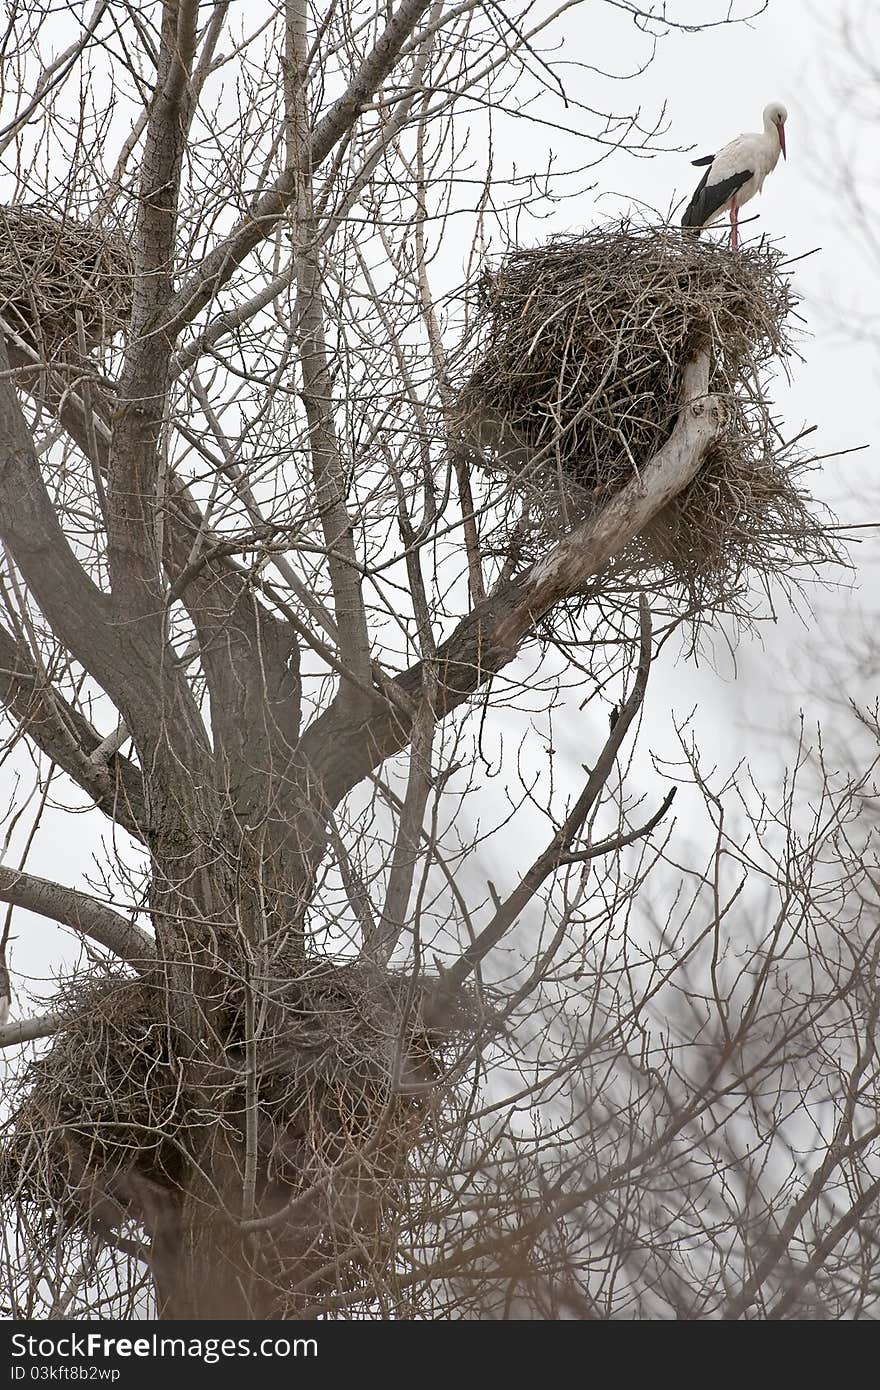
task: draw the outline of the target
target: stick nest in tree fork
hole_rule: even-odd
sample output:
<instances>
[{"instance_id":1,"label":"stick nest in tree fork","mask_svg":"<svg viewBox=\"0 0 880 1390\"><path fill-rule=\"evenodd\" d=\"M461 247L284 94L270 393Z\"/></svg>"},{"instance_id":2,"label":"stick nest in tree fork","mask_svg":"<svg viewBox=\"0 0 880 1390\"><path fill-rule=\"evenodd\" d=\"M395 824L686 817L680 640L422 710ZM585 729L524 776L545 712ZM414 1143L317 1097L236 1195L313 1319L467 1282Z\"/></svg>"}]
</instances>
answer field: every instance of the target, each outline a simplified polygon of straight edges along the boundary
<instances>
[{"instance_id":1,"label":"stick nest in tree fork","mask_svg":"<svg viewBox=\"0 0 880 1390\"><path fill-rule=\"evenodd\" d=\"M277 1278L309 1279L309 1301L347 1286L347 1260L353 1284L364 1278L357 1256L366 1240L382 1268L384 1243L404 1212L411 1223L423 1207L425 1223L438 1215L428 1174L442 1168L441 1153L456 1131L463 1097L440 1077L478 1027L472 1006L462 1001L458 1013L437 1011L429 976L414 987L412 977L355 963L298 962L290 974L274 962L271 979L251 981L256 1003L249 1024L243 979L232 984L221 1060L203 1064L194 1104L192 1061L186 1088L168 1046L169 1025L163 988L97 967L68 983L52 1001L62 1023L52 1044L31 1062L9 1102L0 1162L0 1202L44 1237L48 1251L57 1238L104 1238L126 1251L156 1233L157 1220L180 1225L182 1190L206 1154L253 1152L253 1211L271 1220L253 1248L272 1260ZM236 1159L229 1208L239 1212L247 1178ZM304 1198L288 1221L270 1219Z\"/></svg>"},{"instance_id":2,"label":"stick nest in tree fork","mask_svg":"<svg viewBox=\"0 0 880 1390\"><path fill-rule=\"evenodd\" d=\"M792 355L790 328L795 302L781 251L765 242L737 252L664 228L636 228L625 221L515 252L478 281L474 343L458 398L454 426L459 447L504 485L505 519L493 547L500 554L515 545L524 563L537 558L573 525L587 518L633 478L669 436L679 410L682 366L696 344L708 342L711 352L710 392L724 397L726 424L693 482L671 502L613 563L616 576L636 576L639 584L673 591L699 613L722 608L733 610L748 578L786 577L801 566L815 567L834 555L804 484L807 463L801 450L784 446L766 397L770 368Z\"/></svg>"},{"instance_id":3,"label":"stick nest in tree fork","mask_svg":"<svg viewBox=\"0 0 880 1390\"><path fill-rule=\"evenodd\" d=\"M35 206L0 206L0 316L43 360L77 358L79 345L78 313L81 317L87 349L105 343L127 323L131 311L133 260L123 237Z\"/></svg>"}]
</instances>

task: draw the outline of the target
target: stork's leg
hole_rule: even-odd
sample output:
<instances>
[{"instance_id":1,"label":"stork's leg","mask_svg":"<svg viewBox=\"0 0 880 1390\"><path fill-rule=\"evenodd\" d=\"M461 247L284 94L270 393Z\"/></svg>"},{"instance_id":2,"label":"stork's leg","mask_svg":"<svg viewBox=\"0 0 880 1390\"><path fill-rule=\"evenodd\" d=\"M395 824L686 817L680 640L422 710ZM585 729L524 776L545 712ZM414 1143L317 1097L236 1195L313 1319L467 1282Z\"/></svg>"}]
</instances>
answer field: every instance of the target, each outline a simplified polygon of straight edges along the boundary
<instances>
[{"instance_id":1,"label":"stork's leg","mask_svg":"<svg viewBox=\"0 0 880 1390\"><path fill-rule=\"evenodd\" d=\"M731 232L731 247L734 251L738 249L738 208L735 199L731 204L730 216Z\"/></svg>"}]
</instances>

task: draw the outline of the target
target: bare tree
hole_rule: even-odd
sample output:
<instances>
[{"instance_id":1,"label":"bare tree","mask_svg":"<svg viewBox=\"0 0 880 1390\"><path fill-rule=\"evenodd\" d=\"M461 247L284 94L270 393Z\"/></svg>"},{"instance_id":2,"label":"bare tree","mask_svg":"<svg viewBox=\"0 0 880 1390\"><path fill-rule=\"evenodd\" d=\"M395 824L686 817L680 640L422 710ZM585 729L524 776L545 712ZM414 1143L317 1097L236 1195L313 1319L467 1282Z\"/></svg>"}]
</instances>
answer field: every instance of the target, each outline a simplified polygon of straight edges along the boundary
<instances>
[{"instance_id":1,"label":"bare tree","mask_svg":"<svg viewBox=\"0 0 880 1390\"><path fill-rule=\"evenodd\" d=\"M518 260L522 228L553 205L572 175L517 171L499 149L503 122L573 128L595 164L609 148L655 149L662 126L593 112L556 48L560 24L580 6L267 2L238 17L226 3L99 4L62 36L39 7L12 11L6 42L4 156L12 190L3 239L0 691L9 718L8 769L36 768L36 793L11 795L8 840L32 815L22 857L0 873L0 900L28 910L74 931L86 953L39 1017L4 1024L3 1044L52 1039L22 1056L10 1094L2 1172L8 1281L15 1313L55 1317L156 1309L161 1317L786 1315L821 1293L840 1314L865 1311L874 1295L873 1246L862 1218L876 1197L871 1171L876 887L869 862L846 841L861 783L827 784L805 833L788 788L754 812L752 835L730 837L726 801L687 743L672 782L691 781L715 826L709 866L677 867L668 836L674 787L628 790L627 772L654 657L686 625L750 611L749 578L788 579L831 555L767 405L765 371L785 349L788 285L773 247L741 257L625 226ZM485 798L481 760L517 706L553 726L574 694L608 702L586 731L582 786L532 773L535 743L500 747L504 796ZM61 778L113 827L89 892L28 872L27 849ZM641 27L640 63L675 16L618 4L600 7ZM510 820L504 892L485 882L481 853L497 853ZM476 282L487 247L513 251L472 290L449 291L456 274Z\"/></svg>"}]
</instances>

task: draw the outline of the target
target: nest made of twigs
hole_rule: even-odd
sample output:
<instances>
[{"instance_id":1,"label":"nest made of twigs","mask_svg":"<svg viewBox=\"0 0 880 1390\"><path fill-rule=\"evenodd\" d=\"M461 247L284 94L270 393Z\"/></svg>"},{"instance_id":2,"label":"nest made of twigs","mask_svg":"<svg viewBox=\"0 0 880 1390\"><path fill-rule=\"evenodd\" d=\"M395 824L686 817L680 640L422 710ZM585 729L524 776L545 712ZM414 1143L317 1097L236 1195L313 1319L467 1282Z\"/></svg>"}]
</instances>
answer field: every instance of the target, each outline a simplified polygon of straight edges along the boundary
<instances>
[{"instance_id":1,"label":"nest made of twigs","mask_svg":"<svg viewBox=\"0 0 880 1390\"><path fill-rule=\"evenodd\" d=\"M693 606L720 606L755 575L787 574L797 565L818 565L830 557L828 542L803 485L804 457L783 447L767 398L768 369L791 355L790 330L795 301L781 251L766 242L736 251L665 228L637 228L624 221L514 252L479 280L474 346L457 400L454 425L460 444L477 464L502 479L514 504L499 532L499 553L514 545L524 562L538 557L571 526L597 512L612 494L630 482L670 436L680 406L682 367L697 343L709 343L712 364L709 390L724 398L726 423L693 482L672 500L614 564L615 573L636 572L643 581L684 589Z\"/></svg>"},{"instance_id":2,"label":"nest made of twigs","mask_svg":"<svg viewBox=\"0 0 880 1390\"><path fill-rule=\"evenodd\" d=\"M0 1202L30 1212L30 1224L90 1234L149 1225L144 1215L160 1201L175 1205L208 1130L240 1143L247 1124L248 1070L254 1082L258 1174L257 1201L278 1207L305 1191L316 1191L332 1171L327 1222L344 1220L375 1238L423 1155L441 1143L456 1104L454 1088L436 1085L460 1038L473 1034L473 1019L460 1012L448 1014L440 1027L407 976L358 964L322 961L300 966L296 975L272 981L261 992L259 1034L250 1049L244 1040L244 1010L234 1002L223 1026L228 1030L224 1052L201 1070L196 1107L171 1052L167 989L97 968L67 985L52 1003L62 1022L50 1047L30 1062L11 1105L0 1163ZM228 998L244 995L237 982Z\"/></svg>"},{"instance_id":3,"label":"nest made of twigs","mask_svg":"<svg viewBox=\"0 0 880 1390\"><path fill-rule=\"evenodd\" d=\"M104 228L57 215L40 207L13 205L0 207L0 315L9 327L45 360L77 356L84 343L87 350L106 343L128 323L131 310L133 260L126 240Z\"/></svg>"}]
</instances>

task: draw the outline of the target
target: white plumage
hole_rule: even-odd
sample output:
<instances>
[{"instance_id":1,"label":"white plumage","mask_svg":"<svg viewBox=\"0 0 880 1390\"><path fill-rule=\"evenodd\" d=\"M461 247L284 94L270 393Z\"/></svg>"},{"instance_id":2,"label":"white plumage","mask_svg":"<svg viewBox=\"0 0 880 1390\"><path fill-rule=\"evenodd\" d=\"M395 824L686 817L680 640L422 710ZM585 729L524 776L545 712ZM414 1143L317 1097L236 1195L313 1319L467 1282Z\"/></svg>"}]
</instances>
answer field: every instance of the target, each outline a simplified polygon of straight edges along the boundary
<instances>
[{"instance_id":1,"label":"white plumage","mask_svg":"<svg viewBox=\"0 0 880 1390\"><path fill-rule=\"evenodd\" d=\"M785 133L786 109L781 103L770 103L763 111L764 132L741 134L724 146L717 154L692 161L697 166L708 166L682 218L682 227L695 234L727 212L731 215L731 247L738 246L737 220L739 208L760 192L767 175L775 169L780 154L786 155Z\"/></svg>"}]
</instances>

